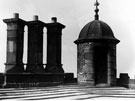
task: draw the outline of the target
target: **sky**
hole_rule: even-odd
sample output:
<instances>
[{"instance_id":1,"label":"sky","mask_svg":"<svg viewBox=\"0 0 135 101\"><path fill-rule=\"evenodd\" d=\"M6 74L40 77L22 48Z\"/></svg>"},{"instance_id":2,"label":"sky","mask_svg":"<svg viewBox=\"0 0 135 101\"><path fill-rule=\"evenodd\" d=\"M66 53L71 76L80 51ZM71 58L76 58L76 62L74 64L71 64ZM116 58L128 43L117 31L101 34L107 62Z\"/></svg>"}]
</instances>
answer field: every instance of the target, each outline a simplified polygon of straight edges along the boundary
<instances>
[{"instance_id":1,"label":"sky","mask_svg":"<svg viewBox=\"0 0 135 101\"><path fill-rule=\"evenodd\" d=\"M65 72L73 72L76 78L77 68L77 48L76 44L73 43L78 37L81 30L87 23L93 20L94 20L94 10L95 8L93 4L94 4L96 0L0 0L0 47L1 45L0 52L0 72L4 72L5 68L4 62L5 64L6 60L6 43L7 33L6 31L7 27L3 20L4 19L13 17L13 13L19 13L20 18L27 21L32 21L34 15L38 15L40 20L46 23L52 22L51 21L51 17L57 17L58 21L59 22L67 26L64 30L63 28L62 43L62 61ZM99 0L100 4L99 9L100 9L99 14L99 19L107 23L112 29L114 33L115 37L121 41L117 46L117 77L119 77L119 73L129 73L130 78L135 78L135 24L135 5L134 7L135 1L133 0ZM27 27L25 27L25 31L24 35L25 35L24 57L23 62L26 63L27 61L26 55L27 53ZM46 63L46 29L44 29L44 59L44 63Z\"/></svg>"}]
</instances>

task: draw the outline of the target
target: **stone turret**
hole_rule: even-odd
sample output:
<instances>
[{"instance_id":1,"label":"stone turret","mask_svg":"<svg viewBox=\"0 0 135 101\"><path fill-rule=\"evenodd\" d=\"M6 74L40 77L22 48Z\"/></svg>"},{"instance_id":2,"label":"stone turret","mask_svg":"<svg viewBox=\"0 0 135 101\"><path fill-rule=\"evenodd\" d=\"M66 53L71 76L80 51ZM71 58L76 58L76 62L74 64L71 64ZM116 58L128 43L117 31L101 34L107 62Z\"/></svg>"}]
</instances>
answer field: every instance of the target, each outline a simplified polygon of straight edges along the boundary
<instances>
[{"instance_id":1,"label":"stone turret","mask_svg":"<svg viewBox=\"0 0 135 101\"><path fill-rule=\"evenodd\" d=\"M95 4L96 8L95 13L96 11L95 19L84 26L81 31L79 37L75 42L76 45L77 43L77 73L78 83L81 84L87 84L92 86L99 85L111 86L116 85L116 74L117 70L116 65L116 43L117 45L120 41L114 37L113 31L111 29L108 24L100 20L99 21L99 17L98 13L99 9L97 8L99 4L97 1Z\"/></svg>"}]
</instances>

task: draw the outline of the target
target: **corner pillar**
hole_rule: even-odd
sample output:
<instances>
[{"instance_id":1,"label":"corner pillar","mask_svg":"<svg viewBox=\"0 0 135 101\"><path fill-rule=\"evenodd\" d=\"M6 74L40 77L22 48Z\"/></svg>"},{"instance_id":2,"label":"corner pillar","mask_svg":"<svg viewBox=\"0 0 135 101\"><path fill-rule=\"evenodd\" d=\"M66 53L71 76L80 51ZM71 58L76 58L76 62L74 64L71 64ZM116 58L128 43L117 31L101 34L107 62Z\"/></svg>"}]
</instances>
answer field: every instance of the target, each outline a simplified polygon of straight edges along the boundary
<instances>
[{"instance_id":1,"label":"corner pillar","mask_svg":"<svg viewBox=\"0 0 135 101\"><path fill-rule=\"evenodd\" d=\"M14 18L6 19L2 20L5 21L3 22L7 24L7 52L6 61L5 66L6 64L5 73L20 73L24 72L24 68L22 60L23 56L23 50L24 34L24 27L26 23L25 21L19 18L19 14L17 13L15 13L14 16Z\"/></svg>"}]
</instances>

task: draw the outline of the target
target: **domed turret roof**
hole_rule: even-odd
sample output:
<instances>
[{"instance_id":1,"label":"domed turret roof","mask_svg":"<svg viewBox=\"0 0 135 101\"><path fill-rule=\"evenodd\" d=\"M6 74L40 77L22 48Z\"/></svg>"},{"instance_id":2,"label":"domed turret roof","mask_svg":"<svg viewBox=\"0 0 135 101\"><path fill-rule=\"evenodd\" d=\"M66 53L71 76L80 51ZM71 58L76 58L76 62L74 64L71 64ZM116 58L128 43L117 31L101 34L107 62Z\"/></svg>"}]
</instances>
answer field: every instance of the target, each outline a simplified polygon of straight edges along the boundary
<instances>
[{"instance_id":1,"label":"domed turret roof","mask_svg":"<svg viewBox=\"0 0 135 101\"><path fill-rule=\"evenodd\" d=\"M113 32L109 25L102 21L98 20L93 20L95 21L90 22L83 27L80 33L78 40L75 41L75 43L81 42L92 41L97 40L95 41L100 40L105 40L106 39L107 40L111 40L117 43L120 41L118 40L114 37L114 36Z\"/></svg>"},{"instance_id":2,"label":"domed turret roof","mask_svg":"<svg viewBox=\"0 0 135 101\"><path fill-rule=\"evenodd\" d=\"M112 30L109 26L109 25L104 22L100 20L99 21L99 16L98 14L99 10L98 8L99 4L97 0L96 1L96 3L94 5L96 6L95 13L95 20L92 21L85 25L81 31L79 35L79 37L75 42L76 44L80 43L89 42L93 42L97 41L95 42L99 41L97 42L101 41L104 42L102 41L107 42L112 42L117 44L119 41L119 40L115 38Z\"/></svg>"},{"instance_id":3,"label":"domed turret roof","mask_svg":"<svg viewBox=\"0 0 135 101\"><path fill-rule=\"evenodd\" d=\"M101 38L109 38L113 39L114 37L113 33L111 29L107 24L102 21L96 20L93 21L85 25L81 31L79 37L79 39L86 39Z\"/></svg>"}]
</instances>

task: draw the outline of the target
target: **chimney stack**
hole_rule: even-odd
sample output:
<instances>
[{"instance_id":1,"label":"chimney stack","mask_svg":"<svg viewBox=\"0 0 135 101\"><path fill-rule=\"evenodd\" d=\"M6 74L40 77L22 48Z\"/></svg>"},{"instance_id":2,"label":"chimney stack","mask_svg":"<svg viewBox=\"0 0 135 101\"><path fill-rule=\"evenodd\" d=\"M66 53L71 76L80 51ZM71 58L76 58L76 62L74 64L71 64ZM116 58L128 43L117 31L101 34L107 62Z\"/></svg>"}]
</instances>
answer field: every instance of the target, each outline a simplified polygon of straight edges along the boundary
<instances>
[{"instance_id":1,"label":"chimney stack","mask_svg":"<svg viewBox=\"0 0 135 101\"><path fill-rule=\"evenodd\" d=\"M38 16L36 15L34 15L33 18L34 21L38 21Z\"/></svg>"},{"instance_id":2,"label":"chimney stack","mask_svg":"<svg viewBox=\"0 0 135 101\"><path fill-rule=\"evenodd\" d=\"M56 23L57 21L57 17L52 17L51 21L52 19L52 23Z\"/></svg>"},{"instance_id":3,"label":"chimney stack","mask_svg":"<svg viewBox=\"0 0 135 101\"><path fill-rule=\"evenodd\" d=\"M14 18L18 19L19 18L19 14L18 13L14 13L13 15L13 19Z\"/></svg>"}]
</instances>

